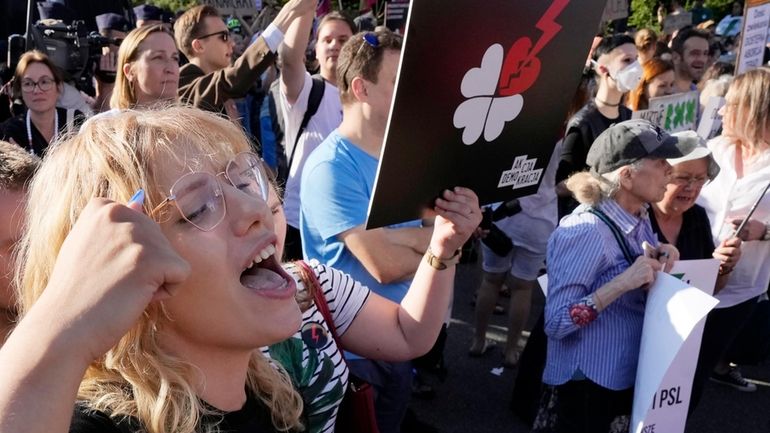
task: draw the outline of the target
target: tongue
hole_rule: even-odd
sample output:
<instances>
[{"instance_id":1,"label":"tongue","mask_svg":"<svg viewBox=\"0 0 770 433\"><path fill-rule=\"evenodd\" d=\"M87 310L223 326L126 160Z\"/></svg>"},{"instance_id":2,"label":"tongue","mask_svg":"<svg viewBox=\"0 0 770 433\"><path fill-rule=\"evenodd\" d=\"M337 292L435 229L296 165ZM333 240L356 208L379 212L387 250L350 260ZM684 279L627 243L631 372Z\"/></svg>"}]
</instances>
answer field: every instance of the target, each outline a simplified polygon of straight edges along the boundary
<instances>
[{"instance_id":1,"label":"tongue","mask_svg":"<svg viewBox=\"0 0 770 433\"><path fill-rule=\"evenodd\" d=\"M240 279L241 283L245 286L254 290L268 290L280 288L287 283L282 276L272 270L263 268L258 268L254 271L252 271L248 274L243 274Z\"/></svg>"}]
</instances>

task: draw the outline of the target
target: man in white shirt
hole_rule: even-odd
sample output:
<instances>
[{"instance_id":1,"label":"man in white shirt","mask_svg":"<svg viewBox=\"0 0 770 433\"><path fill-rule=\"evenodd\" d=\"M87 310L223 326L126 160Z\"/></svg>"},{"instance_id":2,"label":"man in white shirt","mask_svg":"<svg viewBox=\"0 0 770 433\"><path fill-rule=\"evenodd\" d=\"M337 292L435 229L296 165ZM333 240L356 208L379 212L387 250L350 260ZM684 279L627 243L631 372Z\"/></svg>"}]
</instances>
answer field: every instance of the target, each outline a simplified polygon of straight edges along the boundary
<instances>
[{"instance_id":1,"label":"man in white shirt","mask_svg":"<svg viewBox=\"0 0 770 433\"><path fill-rule=\"evenodd\" d=\"M279 50L279 55L283 66L281 76L281 101L285 124L286 154L289 170L284 196L284 205L288 226L285 255L287 259L302 259L301 239L299 232L299 214L300 180L305 161L310 154L342 121L342 108L337 87L337 59L343 44L356 32L352 20L336 12L331 12L323 17L318 24L315 52L320 68L320 75L323 79L323 95L315 113L309 120L299 139L296 139L307 108L314 80L307 71L305 65L305 54L313 23L314 14L305 14L291 25Z\"/></svg>"}]
</instances>

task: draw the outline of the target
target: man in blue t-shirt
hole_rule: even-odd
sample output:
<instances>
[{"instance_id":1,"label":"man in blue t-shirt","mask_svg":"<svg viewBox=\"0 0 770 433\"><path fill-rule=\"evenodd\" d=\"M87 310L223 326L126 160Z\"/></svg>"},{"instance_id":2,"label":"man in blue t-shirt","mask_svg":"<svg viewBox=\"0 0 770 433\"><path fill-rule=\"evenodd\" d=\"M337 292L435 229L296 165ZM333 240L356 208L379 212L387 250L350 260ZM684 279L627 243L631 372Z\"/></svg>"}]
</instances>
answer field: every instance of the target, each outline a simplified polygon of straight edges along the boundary
<instances>
[{"instance_id":1,"label":"man in blue t-shirt","mask_svg":"<svg viewBox=\"0 0 770 433\"><path fill-rule=\"evenodd\" d=\"M401 47L401 37L385 30L356 34L346 43L338 59L337 82L343 109L343 120L339 127L330 134L308 158L302 176L300 192L300 227L304 259L315 259L348 273L378 294L399 303L408 290L413 275L427 249L432 229L421 227L420 221L397 226L366 231L364 227L395 84ZM391 363L374 361L348 356L350 371L373 385L376 391L375 406L380 433L398 432L410 397L412 373L410 363Z\"/></svg>"}]
</instances>

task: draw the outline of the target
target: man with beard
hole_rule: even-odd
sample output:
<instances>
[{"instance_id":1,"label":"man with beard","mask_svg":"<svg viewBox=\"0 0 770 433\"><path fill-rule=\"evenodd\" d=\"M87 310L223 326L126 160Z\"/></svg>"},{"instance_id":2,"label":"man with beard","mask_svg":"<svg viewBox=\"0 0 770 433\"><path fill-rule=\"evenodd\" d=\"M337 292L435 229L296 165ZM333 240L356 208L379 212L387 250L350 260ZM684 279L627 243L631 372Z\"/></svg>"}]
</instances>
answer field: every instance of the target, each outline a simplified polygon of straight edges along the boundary
<instances>
[{"instance_id":1,"label":"man with beard","mask_svg":"<svg viewBox=\"0 0 770 433\"><path fill-rule=\"evenodd\" d=\"M675 87L677 93L692 91L697 90L696 85L703 75L706 69L709 56L709 43L708 36L704 33L698 30L690 28L680 31L672 42L673 58L676 75Z\"/></svg>"}]
</instances>

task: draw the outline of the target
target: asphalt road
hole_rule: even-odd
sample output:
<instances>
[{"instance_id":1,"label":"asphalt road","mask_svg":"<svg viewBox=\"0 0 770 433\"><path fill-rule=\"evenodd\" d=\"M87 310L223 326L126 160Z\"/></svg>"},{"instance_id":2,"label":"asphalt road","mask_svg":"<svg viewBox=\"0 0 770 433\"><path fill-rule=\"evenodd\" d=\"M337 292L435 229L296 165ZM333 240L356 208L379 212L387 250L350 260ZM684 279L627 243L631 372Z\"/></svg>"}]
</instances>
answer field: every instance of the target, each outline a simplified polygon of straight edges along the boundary
<instances>
[{"instance_id":1,"label":"asphalt road","mask_svg":"<svg viewBox=\"0 0 770 433\"><path fill-rule=\"evenodd\" d=\"M506 369L498 376L492 373L493 369L502 368L502 353L506 332L504 315L494 315L487 337L498 341L498 345L481 358L471 358L466 354L471 341L473 308L470 303L480 280L480 267L478 263L460 265L456 281L455 299L445 353L448 375L443 383L437 377L428 377L435 386L436 396L429 400L413 398L412 407L420 420L434 426L442 433L475 433L490 432L523 433L529 431L529 426L517 418L509 408L516 373L516 369ZM746 393L715 384L708 384L702 401L688 424L686 433L720 433L745 432L770 433L770 362L760 366L742 368L744 376L758 381L758 390L753 393ZM506 305L507 299L501 299L502 304Z\"/></svg>"}]
</instances>

